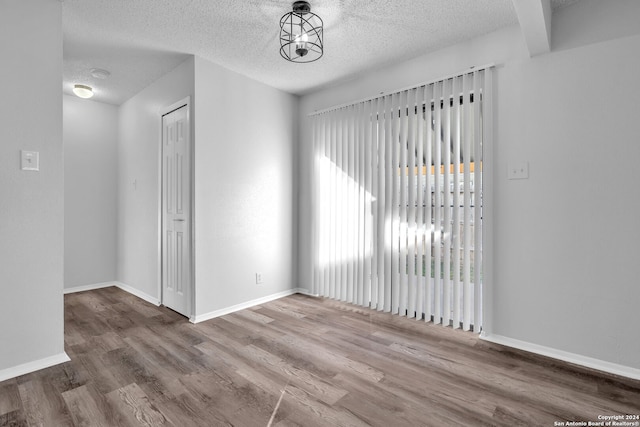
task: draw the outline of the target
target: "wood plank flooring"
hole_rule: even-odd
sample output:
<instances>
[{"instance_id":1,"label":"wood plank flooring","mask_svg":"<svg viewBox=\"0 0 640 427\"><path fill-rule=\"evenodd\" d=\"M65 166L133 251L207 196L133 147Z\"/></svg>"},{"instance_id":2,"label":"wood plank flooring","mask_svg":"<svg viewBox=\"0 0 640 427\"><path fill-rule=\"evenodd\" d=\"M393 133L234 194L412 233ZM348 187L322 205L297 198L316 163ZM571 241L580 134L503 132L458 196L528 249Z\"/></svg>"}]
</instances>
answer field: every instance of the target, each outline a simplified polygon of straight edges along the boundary
<instances>
[{"instance_id":1,"label":"wood plank flooring","mask_svg":"<svg viewBox=\"0 0 640 427\"><path fill-rule=\"evenodd\" d=\"M72 361L0 383L0 426L306 426L554 426L554 422L579 421L598 421L598 415L640 414L640 382L607 375L481 341L474 335L324 299L295 295L195 325L170 310L151 305L114 287L65 296L65 348Z\"/></svg>"}]
</instances>

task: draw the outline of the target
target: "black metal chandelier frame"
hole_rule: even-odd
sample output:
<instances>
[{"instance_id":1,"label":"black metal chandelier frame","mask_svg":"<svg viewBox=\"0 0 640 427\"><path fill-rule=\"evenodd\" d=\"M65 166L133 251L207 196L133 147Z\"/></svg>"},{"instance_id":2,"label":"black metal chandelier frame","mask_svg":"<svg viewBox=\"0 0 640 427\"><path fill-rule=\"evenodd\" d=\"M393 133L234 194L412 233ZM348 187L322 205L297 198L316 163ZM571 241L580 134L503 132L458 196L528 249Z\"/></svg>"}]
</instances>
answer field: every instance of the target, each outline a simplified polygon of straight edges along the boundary
<instances>
[{"instance_id":1,"label":"black metal chandelier frame","mask_svg":"<svg viewBox=\"0 0 640 427\"><path fill-rule=\"evenodd\" d=\"M283 58L291 62L302 63L314 62L323 56L323 21L319 16L311 12L310 4L306 1L295 1L292 5L292 11L282 16L280 23L280 53Z\"/></svg>"}]
</instances>

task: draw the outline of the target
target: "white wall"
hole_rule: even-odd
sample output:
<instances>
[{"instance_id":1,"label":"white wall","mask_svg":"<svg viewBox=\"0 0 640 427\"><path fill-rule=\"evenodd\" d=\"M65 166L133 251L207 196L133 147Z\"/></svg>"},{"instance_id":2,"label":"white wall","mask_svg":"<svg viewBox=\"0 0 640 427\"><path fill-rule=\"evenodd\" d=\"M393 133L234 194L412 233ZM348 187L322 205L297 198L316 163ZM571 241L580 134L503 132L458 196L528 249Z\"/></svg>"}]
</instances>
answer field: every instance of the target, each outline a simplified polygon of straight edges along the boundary
<instances>
[{"instance_id":1,"label":"white wall","mask_svg":"<svg viewBox=\"0 0 640 427\"><path fill-rule=\"evenodd\" d=\"M64 203L65 207L64 224L64 288L69 289L80 286L116 281L117 150L118 107L111 105L66 95L63 98L63 129L65 182Z\"/></svg>"},{"instance_id":2,"label":"white wall","mask_svg":"<svg viewBox=\"0 0 640 427\"><path fill-rule=\"evenodd\" d=\"M132 288L139 295L151 300L159 300L159 256L158 231L160 202L159 173L159 156L161 145L161 111L168 106L194 93L194 61L191 57L169 73L162 77L120 106L119 111L118 144L118 197L117 280Z\"/></svg>"},{"instance_id":3,"label":"white wall","mask_svg":"<svg viewBox=\"0 0 640 427\"><path fill-rule=\"evenodd\" d=\"M640 369L640 345L635 318L640 297L637 269L640 207L636 180L633 176L640 153L640 130L637 114L640 109L640 85L636 76L640 66L640 28L635 27L635 36L628 37L629 25L619 32L616 23L629 21L628 15L639 17L639 2L607 2L607 23L598 23L598 36L586 35L584 22L597 21L602 5L596 1L586 0L555 12L553 45L562 47L547 55L528 59L519 28L515 27L362 76L359 80L303 96L302 105L300 164L300 286L309 289L311 277L309 249L309 184L310 120L304 118L309 112L464 70L473 65L496 62L494 164L493 173L494 221L494 282L488 298L490 334L634 369ZM530 180L508 181L506 177L508 161L529 161ZM570 13L584 17L580 22L570 17Z\"/></svg>"},{"instance_id":4,"label":"white wall","mask_svg":"<svg viewBox=\"0 0 640 427\"><path fill-rule=\"evenodd\" d=\"M3 65L0 69L1 100L0 107L0 276L1 297L0 302L0 380L20 370L19 366L32 361L41 368L44 363L64 355L63 339L63 186L62 103L62 38L61 3L48 0L6 0L0 3L0 53ZM20 166L20 150L38 151L40 155L40 172L21 171Z\"/></svg>"},{"instance_id":5,"label":"white wall","mask_svg":"<svg viewBox=\"0 0 640 427\"><path fill-rule=\"evenodd\" d=\"M196 315L201 315L293 288L294 194L293 162L296 137L297 97L264 85L202 59L196 57L195 76L195 216L196 250ZM255 272L263 272L264 284L256 285Z\"/></svg>"},{"instance_id":6,"label":"white wall","mask_svg":"<svg viewBox=\"0 0 640 427\"><path fill-rule=\"evenodd\" d=\"M640 51L640 35L543 56L529 61L514 61L499 72L495 186L495 243L496 247L493 333L640 369L640 341L629 338L638 336L636 316L640 299L640 276L635 266L638 261L640 202L635 170L640 154L640 88L637 77L640 64ZM530 180L509 182L505 177L509 160L530 162Z\"/></svg>"},{"instance_id":7,"label":"white wall","mask_svg":"<svg viewBox=\"0 0 640 427\"><path fill-rule=\"evenodd\" d=\"M640 2L636 0L610 0L606 1L596 0L580 0L580 4L574 5L570 8L560 9L554 13L552 21L552 32L551 43L553 51L563 50L639 34Z\"/></svg>"}]
</instances>

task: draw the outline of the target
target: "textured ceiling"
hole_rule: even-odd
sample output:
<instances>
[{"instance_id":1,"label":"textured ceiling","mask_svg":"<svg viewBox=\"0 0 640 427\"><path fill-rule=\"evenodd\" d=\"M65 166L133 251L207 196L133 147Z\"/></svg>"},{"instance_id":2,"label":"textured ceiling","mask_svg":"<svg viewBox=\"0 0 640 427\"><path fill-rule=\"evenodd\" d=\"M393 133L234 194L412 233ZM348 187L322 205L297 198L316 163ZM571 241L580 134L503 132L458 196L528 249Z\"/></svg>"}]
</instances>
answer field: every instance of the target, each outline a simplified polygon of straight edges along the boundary
<instances>
[{"instance_id":1,"label":"textured ceiling","mask_svg":"<svg viewBox=\"0 0 640 427\"><path fill-rule=\"evenodd\" d=\"M64 91L69 94L74 83L89 84L95 88L95 100L115 104L121 103L176 66L191 53L272 86L293 93L304 93L332 82L350 78L365 70L439 49L517 23L517 18L511 0L311 0L312 10L324 20L325 55L318 61L306 64L288 63L280 57L278 39L280 17L291 9L291 0L249 0L242 2L235 0L63 0L64 64ZM92 68L108 69L112 74L108 80L100 80L89 75ZM554 7L563 5L573 0L553 0Z\"/></svg>"}]
</instances>

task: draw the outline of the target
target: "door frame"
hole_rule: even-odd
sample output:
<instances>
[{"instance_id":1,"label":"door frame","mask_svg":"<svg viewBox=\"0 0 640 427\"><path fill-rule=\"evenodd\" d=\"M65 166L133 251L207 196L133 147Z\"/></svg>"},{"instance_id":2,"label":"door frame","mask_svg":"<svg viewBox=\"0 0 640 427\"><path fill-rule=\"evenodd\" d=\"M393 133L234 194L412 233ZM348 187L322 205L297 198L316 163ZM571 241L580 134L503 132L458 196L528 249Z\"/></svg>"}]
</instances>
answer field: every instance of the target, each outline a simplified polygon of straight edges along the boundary
<instances>
[{"instance_id":1,"label":"door frame","mask_svg":"<svg viewBox=\"0 0 640 427\"><path fill-rule=\"evenodd\" d=\"M189 184L190 202L190 234L190 282L188 285L188 308L187 312L189 321L194 323L195 315L195 205L194 193L195 181L194 143L193 134L194 125L192 120L191 97L187 96L179 101L160 109L158 114L160 131L158 147L158 200L157 213L158 228L157 237L157 255L158 293L160 305L163 305L162 247L163 221L162 223L163 179L163 130L162 120L164 116L182 107L186 107L187 118L188 124L187 129L187 133L189 140L190 156L189 160L190 170Z\"/></svg>"}]
</instances>

